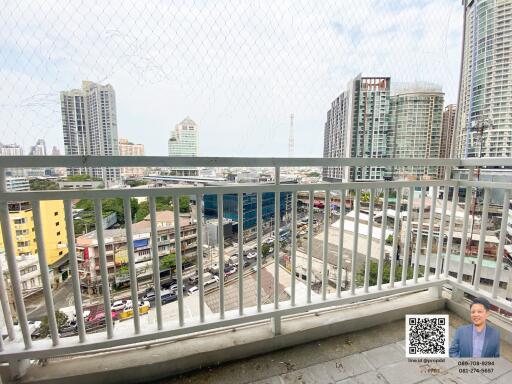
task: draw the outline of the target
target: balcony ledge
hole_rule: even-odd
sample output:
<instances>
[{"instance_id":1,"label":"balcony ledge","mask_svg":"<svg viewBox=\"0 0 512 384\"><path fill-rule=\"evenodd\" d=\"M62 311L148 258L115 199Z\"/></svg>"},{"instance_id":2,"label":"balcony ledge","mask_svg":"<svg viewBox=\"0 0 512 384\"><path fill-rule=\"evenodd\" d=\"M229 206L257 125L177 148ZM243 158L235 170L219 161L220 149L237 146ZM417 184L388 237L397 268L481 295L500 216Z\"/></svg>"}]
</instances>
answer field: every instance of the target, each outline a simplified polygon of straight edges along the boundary
<instances>
[{"instance_id":1,"label":"balcony ledge","mask_svg":"<svg viewBox=\"0 0 512 384\"><path fill-rule=\"evenodd\" d=\"M365 329L403 319L405 314L434 312L445 308L447 299L433 297L427 292L404 294L328 309L282 319L281 335L274 336L268 321L263 321L243 327L232 327L220 331L169 339L156 343L118 350L114 352L108 351L90 356L60 359L51 359L44 365L32 365L19 383L75 383L105 382L118 383L145 382L175 375L200 368L271 352L276 350L346 333Z\"/></svg>"}]
</instances>

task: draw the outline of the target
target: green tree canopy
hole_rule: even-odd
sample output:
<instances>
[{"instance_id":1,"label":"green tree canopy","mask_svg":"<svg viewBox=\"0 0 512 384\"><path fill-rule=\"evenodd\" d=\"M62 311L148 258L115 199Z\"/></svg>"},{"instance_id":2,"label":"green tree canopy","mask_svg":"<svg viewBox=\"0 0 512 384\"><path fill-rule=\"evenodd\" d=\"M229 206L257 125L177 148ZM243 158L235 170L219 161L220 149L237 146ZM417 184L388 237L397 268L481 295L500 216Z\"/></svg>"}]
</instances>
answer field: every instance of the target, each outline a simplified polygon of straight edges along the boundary
<instances>
[{"instance_id":1,"label":"green tree canopy","mask_svg":"<svg viewBox=\"0 0 512 384\"><path fill-rule=\"evenodd\" d=\"M41 338L46 338L50 333L48 316L45 316L42 320L41 322L40 331ZM57 323L57 328L59 329L67 323L68 319L67 315L64 313L57 310L56 312L55 310L55 315Z\"/></svg>"}]
</instances>

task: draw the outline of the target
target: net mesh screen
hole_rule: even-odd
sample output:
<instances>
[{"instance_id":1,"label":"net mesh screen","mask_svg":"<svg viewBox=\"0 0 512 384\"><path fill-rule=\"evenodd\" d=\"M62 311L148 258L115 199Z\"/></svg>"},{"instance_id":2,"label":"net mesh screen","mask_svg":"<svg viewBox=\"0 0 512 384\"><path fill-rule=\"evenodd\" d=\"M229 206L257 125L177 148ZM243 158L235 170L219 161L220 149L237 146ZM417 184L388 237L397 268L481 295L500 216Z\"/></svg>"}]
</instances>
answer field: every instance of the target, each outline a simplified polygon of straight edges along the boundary
<instances>
[{"instance_id":1,"label":"net mesh screen","mask_svg":"<svg viewBox=\"0 0 512 384\"><path fill-rule=\"evenodd\" d=\"M458 0L400 1L202 1L8 1L3 2L0 18L0 85L0 141L5 144L16 143L22 145L26 154L39 137L45 139L48 147L57 146L64 152L59 92L79 88L83 80L112 84L116 92L118 135L146 145L146 155L166 155L169 131L188 115L200 126L200 155L237 156L286 156L288 152L290 113L294 114L294 156L322 156L324 118L332 100L344 90L348 81L359 74L374 76L391 76L392 82L424 81L441 85L446 95L446 103L455 103L457 95L463 8Z\"/></svg>"}]
</instances>

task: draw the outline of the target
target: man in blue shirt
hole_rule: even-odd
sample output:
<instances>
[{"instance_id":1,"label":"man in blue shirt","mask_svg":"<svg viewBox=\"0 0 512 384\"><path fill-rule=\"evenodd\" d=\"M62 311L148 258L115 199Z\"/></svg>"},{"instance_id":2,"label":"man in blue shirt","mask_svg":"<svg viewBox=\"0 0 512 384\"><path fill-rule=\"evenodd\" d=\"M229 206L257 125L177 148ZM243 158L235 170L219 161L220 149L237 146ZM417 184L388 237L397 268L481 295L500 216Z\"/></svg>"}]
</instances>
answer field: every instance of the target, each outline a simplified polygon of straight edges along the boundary
<instances>
[{"instance_id":1,"label":"man in blue shirt","mask_svg":"<svg viewBox=\"0 0 512 384\"><path fill-rule=\"evenodd\" d=\"M478 297L473 300L470 306L472 325L466 325L458 328L449 350L450 357L467 358L473 357L476 358L490 358L499 357L500 343L500 339L499 332L487 324L487 319L489 315L490 305L489 301L482 297Z\"/></svg>"}]
</instances>

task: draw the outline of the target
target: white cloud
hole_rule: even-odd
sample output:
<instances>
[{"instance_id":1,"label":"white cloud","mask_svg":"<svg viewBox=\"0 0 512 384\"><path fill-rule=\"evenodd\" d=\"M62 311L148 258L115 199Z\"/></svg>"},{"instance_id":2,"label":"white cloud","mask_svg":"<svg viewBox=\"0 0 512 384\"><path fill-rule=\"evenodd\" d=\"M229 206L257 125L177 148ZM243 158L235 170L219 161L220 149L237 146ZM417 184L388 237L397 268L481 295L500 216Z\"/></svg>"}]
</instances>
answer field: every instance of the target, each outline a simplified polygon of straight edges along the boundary
<instances>
[{"instance_id":1,"label":"white cloud","mask_svg":"<svg viewBox=\"0 0 512 384\"><path fill-rule=\"evenodd\" d=\"M447 93L447 102L454 102L457 90L462 8L457 2L442 0L424 2L332 1L259 1L172 2L156 1L72 2L7 3L1 17L0 40L6 42L0 49L0 79L4 95L0 100L0 126L4 142L20 140L28 147L42 134L50 144L62 145L58 91L80 87L82 79L112 83L117 93L119 136L145 144L147 154L165 155L169 129L188 114L200 124L200 147L202 155L239 156L287 156L289 113L295 112L295 131L296 155L321 156L325 116L331 102L344 88L348 80L361 72L370 75L389 75L396 81L422 80L439 83Z\"/></svg>"}]
</instances>

